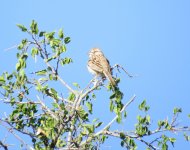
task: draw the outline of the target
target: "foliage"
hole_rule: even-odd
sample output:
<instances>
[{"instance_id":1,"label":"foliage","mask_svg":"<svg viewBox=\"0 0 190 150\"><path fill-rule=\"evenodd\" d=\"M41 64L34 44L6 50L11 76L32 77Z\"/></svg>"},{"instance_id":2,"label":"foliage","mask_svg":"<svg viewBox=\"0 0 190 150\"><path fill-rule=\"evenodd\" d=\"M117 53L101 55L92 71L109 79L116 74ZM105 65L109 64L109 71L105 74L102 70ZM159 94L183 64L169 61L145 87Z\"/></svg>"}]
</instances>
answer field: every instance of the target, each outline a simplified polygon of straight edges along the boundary
<instances>
[{"instance_id":1,"label":"foliage","mask_svg":"<svg viewBox=\"0 0 190 150\"><path fill-rule=\"evenodd\" d=\"M107 125L103 126L103 122L98 119L90 120L90 115L93 115L93 99L96 99L95 90L101 90L104 85L103 79L98 79L94 85L93 79L86 88L82 89L78 83L73 83L74 89L65 82L60 75L60 70L74 61L71 58L67 56L67 45L71 41L70 37L65 36L62 28L57 32L49 32L39 30L37 22L33 20L28 29L26 26L19 24L17 25L19 29L29 35L29 37L22 40L18 46L17 61L15 68L12 73L4 72L0 77L1 101L11 106L12 108L12 112L0 120L0 124L13 134L18 139L22 146L26 147L28 149L45 150L65 148L98 149L100 144L103 144L108 137L113 136L117 137L121 139L121 146L131 150L137 149L137 141L144 143L147 147L147 149L155 149L160 148L163 150L167 150L170 142L174 146L176 139L165 134L159 134L168 131L172 132L185 131L189 131L189 127L177 127L176 121L178 116L182 111L181 107L173 109L173 117L171 123L167 119L158 121L158 127L151 131L151 125L152 121L148 112L150 108L147 104L145 99L138 107L142 114L137 116L137 122L134 127L134 131L113 131L111 127L114 122L121 123L123 119L127 117L126 108L134 101L135 97L134 95L127 103L123 103L124 94L119 88L120 78L115 78L117 84L114 88L111 84L107 84L107 90L111 93L110 98L110 112L115 113L116 117L111 120ZM69 91L68 97L63 97L62 91L55 86L60 84ZM30 145L17 135L18 132L31 138L32 145ZM8 149L9 145L1 141L0 142L0 146L5 149ZM158 133L158 137L153 137L152 141L146 141L146 137L151 137ZM184 134L185 139L189 141L190 137L185 133ZM38 67L27 67L31 66L38 64Z\"/></svg>"}]
</instances>

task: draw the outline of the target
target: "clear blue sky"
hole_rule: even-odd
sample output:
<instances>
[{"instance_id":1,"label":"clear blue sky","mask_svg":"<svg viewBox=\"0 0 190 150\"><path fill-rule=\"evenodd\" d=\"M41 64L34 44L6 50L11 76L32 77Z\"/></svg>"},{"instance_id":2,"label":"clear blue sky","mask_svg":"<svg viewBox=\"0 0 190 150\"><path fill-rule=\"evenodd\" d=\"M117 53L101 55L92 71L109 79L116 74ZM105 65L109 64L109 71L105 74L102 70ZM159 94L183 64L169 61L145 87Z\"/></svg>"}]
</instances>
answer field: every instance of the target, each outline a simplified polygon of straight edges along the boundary
<instances>
[{"instance_id":1,"label":"clear blue sky","mask_svg":"<svg viewBox=\"0 0 190 150\"><path fill-rule=\"evenodd\" d=\"M16 24L20 23L28 26L33 18L38 22L41 29L51 31L63 27L66 34L71 37L72 42L68 46L69 51L68 54L74 59L74 63L67 69L67 74L63 78L70 83L78 82L83 88L92 77L86 70L87 53L91 47L100 47L109 59L112 65L118 63L122 65L132 74L138 74L136 78L130 79L124 74L119 75L123 78L121 86L122 90L125 91L125 96L124 101L127 101L133 94L137 94L137 100L128 108L129 117L121 127L121 129L131 129L134 125L138 113L137 106L145 98L151 107L150 111L153 121L153 125L159 119L164 119L167 117L171 119L173 107L180 106L183 110L183 115L181 115L180 123L190 125L190 120L188 120L187 115L190 111L190 96L189 92L190 82L190 0L144 0L97 0L92 1L86 0L76 1L72 0L68 1L64 0L47 1L43 0L21 0L15 1L7 0L1 2L1 7L0 12L1 16L0 31L0 61L1 59L0 71L10 70L14 67L16 50L5 51L3 50L17 44L26 36L17 29ZM108 122L114 115L108 114L108 100L99 95L95 105L98 110L97 114ZM117 140L111 139L103 145L101 149L121 149ZM183 137L179 137L174 149L178 150L190 148L190 143L183 141ZM1 107L1 116L6 109ZM0 129L0 140L4 131ZM139 145L139 149L144 149L143 145ZM16 143L16 141L11 142Z\"/></svg>"}]
</instances>

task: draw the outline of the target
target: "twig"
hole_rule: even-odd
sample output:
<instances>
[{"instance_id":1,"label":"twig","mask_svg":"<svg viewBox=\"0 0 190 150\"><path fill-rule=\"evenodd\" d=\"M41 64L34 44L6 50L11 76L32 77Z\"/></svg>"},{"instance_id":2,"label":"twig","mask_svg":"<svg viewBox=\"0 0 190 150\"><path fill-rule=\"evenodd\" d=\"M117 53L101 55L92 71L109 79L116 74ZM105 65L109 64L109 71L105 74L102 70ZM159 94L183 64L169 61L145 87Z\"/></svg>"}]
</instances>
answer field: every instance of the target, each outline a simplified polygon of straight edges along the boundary
<instances>
[{"instance_id":1,"label":"twig","mask_svg":"<svg viewBox=\"0 0 190 150\"><path fill-rule=\"evenodd\" d=\"M39 102L31 102L33 101L25 102L20 102L18 101L12 102L9 100L1 100L5 103L10 103L23 104L42 104Z\"/></svg>"},{"instance_id":2,"label":"twig","mask_svg":"<svg viewBox=\"0 0 190 150\"><path fill-rule=\"evenodd\" d=\"M72 93L76 94L76 93L64 80L58 75L56 75L60 82Z\"/></svg>"},{"instance_id":3,"label":"twig","mask_svg":"<svg viewBox=\"0 0 190 150\"><path fill-rule=\"evenodd\" d=\"M0 124L3 126L12 134L14 135L16 139L18 139L20 142L21 144L22 142L23 146L24 144L27 149L29 148L30 150L34 150L31 146L25 143L24 140L13 131L13 128L10 128L3 124Z\"/></svg>"},{"instance_id":4,"label":"twig","mask_svg":"<svg viewBox=\"0 0 190 150\"><path fill-rule=\"evenodd\" d=\"M60 119L53 113L55 112L52 112L40 99L38 95L37 98L39 101L42 107L43 110L44 108L46 112L49 112L47 113L55 119L58 120Z\"/></svg>"},{"instance_id":5,"label":"twig","mask_svg":"<svg viewBox=\"0 0 190 150\"><path fill-rule=\"evenodd\" d=\"M9 48L4 49L4 51L7 51L15 48L19 46L17 45L15 45Z\"/></svg>"},{"instance_id":6,"label":"twig","mask_svg":"<svg viewBox=\"0 0 190 150\"><path fill-rule=\"evenodd\" d=\"M90 88L90 86L93 82L95 80L96 76L92 79L91 79L87 86L82 90L82 93L86 90Z\"/></svg>"},{"instance_id":7,"label":"twig","mask_svg":"<svg viewBox=\"0 0 190 150\"><path fill-rule=\"evenodd\" d=\"M64 80L57 74L56 73L55 69L46 61L44 59L44 63L45 62L47 66L51 68L53 74L56 75L56 76L61 83L72 93L76 94L76 93Z\"/></svg>"},{"instance_id":8,"label":"twig","mask_svg":"<svg viewBox=\"0 0 190 150\"><path fill-rule=\"evenodd\" d=\"M13 129L23 134L30 136L32 139L35 135L31 133L29 133L29 132L24 130L20 130L16 128L7 120L0 119L1 122L4 122L8 124L11 128L12 129ZM2 125L3 125L3 124L2 123ZM5 126L5 125L4 124L4 126Z\"/></svg>"},{"instance_id":9,"label":"twig","mask_svg":"<svg viewBox=\"0 0 190 150\"><path fill-rule=\"evenodd\" d=\"M3 143L4 142L0 141L0 146L4 148L4 150L8 150L8 145Z\"/></svg>"},{"instance_id":10,"label":"twig","mask_svg":"<svg viewBox=\"0 0 190 150\"><path fill-rule=\"evenodd\" d=\"M59 96L58 95L58 99L62 101L64 101L70 104L73 104L73 102L67 99L63 98Z\"/></svg>"},{"instance_id":11,"label":"twig","mask_svg":"<svg viewBox=\"0 0 190 150\"><path fill-rule=\"evenodd\" d=\"M101 85L101 80L100 80L95 84L94 85L94 86L81 95L81 99L83 99L85 97L94 90ZM92 82L94 80L91 80L91 84ZM89 84L88 88L90 86ZM87 89L86 87L85 89ZM83 89L83 91L84 91L84 90Z\"/></svg>"},{"instance_id":12,"label":"twig","mask_svg":"<svg viewBox=\"0 0 190 150\"><path fill-rule=\"evenodd\" d=\"M116 67L117 69L120 68L130 77L134 77L126 71L121 65L117 64L115 64L112 68L112 69Z\"/></svg>"}]
</instances>

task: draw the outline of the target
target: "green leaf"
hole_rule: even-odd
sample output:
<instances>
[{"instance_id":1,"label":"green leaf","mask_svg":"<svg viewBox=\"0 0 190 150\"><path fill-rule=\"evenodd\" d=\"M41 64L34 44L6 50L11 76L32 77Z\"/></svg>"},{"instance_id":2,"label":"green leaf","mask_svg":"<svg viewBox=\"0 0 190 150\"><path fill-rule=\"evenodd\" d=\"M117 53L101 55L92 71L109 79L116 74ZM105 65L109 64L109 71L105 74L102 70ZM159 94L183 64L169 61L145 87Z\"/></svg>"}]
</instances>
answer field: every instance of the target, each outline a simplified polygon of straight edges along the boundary
<instances>
[{"instance_id":1,"label":"green leaf","mask_svg":"<svg viewBox=\"0 0 190 150\"><path fill-rule=\"evenodd\" d=\"M21 65L19 61L16 65L16 70L19 71L21 69Z\"/></svg>"},{"instance_id":2,"label":"green leaf","mask_svg":"<svg viewBox=\"0 0 190 150\"><path fill-rule=\"evenodd\" d=\"M52 103L52 104L54 108L58 108L58 106L59 108L58 103Z\"/></svg>"},{"instance_id":3,"label":"green leaf","mask_svg":"<svg viewBox=\"0 0 190 150\"><path fill-rule=\"evenodd\" d=\"M100 119L97 118L93 119L92 123L93 122L94 123L98 121Z\"/></svg>"},{"instance_id":4,"label":"green leaf","mask_svg":"<svg viewBox=\"0 0 190 150\"><path fill-rule=\"evenodd\" d=\"M96 95L93 93L92 94L92 98L95 99L96 99Z\"/></svg>"},{"instance_id":5,"label":"green leaf","mask_svg":"<svg viewBox=\"0 0 190 150\"><path fill-rule=\"evenodd\" d=\"M50 42L54 37L55 32L51 32L49 33L45 33L45 36Z\"/></svg>"},{"instance_id":6,"label":"green leaf","mask_svg":"<svg viewBox=\"0 0 190 150\"><path fill-rule=\"evenodd\" d=\"M146 100L142 100L144 101L138 106L139 110L147 112L148 111L150 107L146 105Z\"/></svg>"},{"instance_id":7,"label":"green leaf","mask_svg":"<svg viewBox=\"0 0 190 150\"><path fill-rule=\"evenodd\" d=\"M74 81L73 85L78 88L80 88L79 84L75 82Z\"/></svg>"},{"instance_id":8,"label":"green leaf","mask_svg":"<svg viewBox=\"0 0 190 150\"><path fill-rule=\"evenodd\" d=\"M112 100L110 100L110 110L112 113L114 109L114 105Z\"/></svg>"},{"instance_id":9,"label":"green leaf","mask_svg":"<svg viewBox=\"0 0 190 150\"><path fill-rule=\"evenodd\" d=\"M165 142L162 146L162 150L168 150L168 146Z\"/></svg>"},{"instance_id":10,"label":"green leaf","mask_svg":"<svg viewBox=\"0 0 190 150\"><path fill-rule=\"evenodd\" d=\"M182 111L182 109L180 108L174 108L173 112L175 116L177 113L181 113Z\"/></svg>"},{"instance_id":11,"label":"green leaf","mask_svg":"<svg viewBox=\"0 0 190 150\"><path fill-rule=\"evenodd\" d=\"M147 124L149 124L151 119L149 115L146 115L146 120Z\"/></svg>"},{"instance_id":12,"label":"green leaf","mask_svg":"<svg viewBox=\"0 0 190 150\"><path fill-rule=\"evenodd\" d=\"M65 44L71 43L69 42L71 41L70 37L66 37L64 40Z\"/></svg>"},{"instance_id":13,"label":"green leaf","mask_svg":"<svg viewBox=\"0 0 190 150\"><path fill-rule=\"evenodd\" d=\"M0 84L4 84L5 82L5 80L3 76L0 76Z\"/></svg>"},{"instance_id":14,"label":"green leaf","mask_svg":"<svg viewBox=\"0 0 190 150\"><path fill-rule=\"evenodd\" d=\"M39 51L38 49L34 47L35 48L32 48L31 52L31 56L34 57L37 55L38 55Z\"/></svg>"},{"instance_id":15,"label":"green leaf","mask_svg":"<svg viewBox=\"0 0 190 150\"><path fill-rule=\"evenodd\" d=\"M128 117L127 116L127 112L125 110L124 114L124 118Z\"/></svg>"},{"instance_id":16,"label":"green leaf","mask_svg":"<svg viewBox=\"0 0 190 150\"><path fill-rule=\"evenodd\" d=\"M28 58L28 54L27 53L23 53L20 57L20 59L26 60Z\"/></svg>"},{"instance_id":17,"label":"green leaf","mask_svg":"<svg viewBox=\"0 0 190 150\"><path fill-rule=\"evenodd\" d=\"M79 116L83 121L87 121L88 119L88 113L86 112L81 108L79 108L77 112L78 112Z\"/></svg>"},{"instance_id":18,"label":"green leaf","mask_svg":"<svg viewBox=\"0 0 190 150\"><path fill-rule=\"evenodd\" d=\"M45 31L41 31L39 34L39 38L40 37L44 36L46 32Z\"/></svg>"},{"instance_id":19,"label":"green leaf","mask_svg":"<svg viewBox=\"0 0 190 150\"><path fill-rule=\"evenodd\" d=\"M68 99L72 101L76 100L75 99L75 94L74 93L70 93Z\"/></svg>"},{"instance_id":20,"label":"green leaf","mask_svg":"<svg viewBox=\"0 0 190 150\"><path fill-rule=\"evenodd\" d=\"M116 94L115 93L111 95L110 98L111 99L115 98Z\"/></svg>"},{"instance_id":21,"label":"green leaf","mask_svg":"<svg viewBox=\"0 0 190 150\"><path fill-rule=\"evenodd\" d=\"M64 35L63 33L63 29L60 29L58 33L59 38L63 39Z\"/></svg>"},{"instance_id":22,"label":"green leaf","mask_svg":"<svg viewBox=\"0 0 190 150\"><path fill-rule=\"evenodd\" d=\"M121 113L119 113L121 112L117 113L117 117L116 121L117 123L121 123L122 119Z\"/></svg>"},{"instance_id":23,"label":"green leaf","mask_svg":"<svg viewBox=\"0 0 190 150\"><path fill-rule=\"evenodd\" d=\"M123 141L126 137L125 134L122 132L120 132L120 137Z\"/></svg>"},{"instance_id":24,"label":"green leaf","mask_svg":"<svg viewBox=\"0 0 190 150\"><path fill-rule=\"evenodd\" d=\"M13 78L13 74L11 74L7 76L7 80L11 80Z\"/></svg>"},{"instance_id":25,"label":"green leaf","mask_svg":"<svg viewBox=\"0 0 190 150\"><path fill-rule=\"evenodd\" d=\"M184 135L186 141L190 141L190 136L188 136L185 132Z\"/></svg>"},{"instance_id":26,"label":"green leaf","mask_svg":"<svg viewBox=\"0 0 190 150\"><path fill-rule=\"evenodd\" d=\"M53 97L54 99L58 99L58 94L56 90L52 88L48 89L46 89L45 92L47 95Z\"/></svg>"},{"instance_id":27,"label":"green leaf","mask_svg":"<svg viewBox=\"0 0 190 150\"><path fill-rule=\"evenodd\" d=\"M24 77L25 75L25 70L23 69L21 69L19 73L20 77Z\"/></svg>"},{"instance_id":28,"label":"green leaf","mask_svg":"<svg viewBox=\"0 0 190 150\"><path fill-rule=\"evenodd\" d=\"M32 20L32 22L30 26L31 32L34 34L38 34L39 31L38 28L37 22L34 20Z\"/></svg>"},{"instance_id":29,"label":"green leaf","mask_svg":"<svg viewBox=\"0 0 190 150\"><path fill-rule=\"evenodd\" d=\"M87 106L89 112L92 113L92 103L88 102L86 102L86 106Z\"/></svg>"},{"instance_id":30,"label":"green leaf","mask_svg":"<svg viewBox=\"0 0 190 150\"><path fill-rule=\"evenodd\" d=\"M2 86L2 88L8 91L10 90L10 86L8 85L6 86Z\"/></svg>"},{"instance_id":31,"label":"green leaf","mask_svg":"<svg viewBox=\"0 0 190 150\"><path fill-rule=\"evenodd\" d=\"M52 48L59 47L61 41L58 39L53 39L50 41L50 45Z\"/></svg>"},{"instance_id":32,"label":"green leaf","mask_svg":"<svg viewBox=\"0 0 190 150\"><path fill-rule=\"evenodd\" d=\"M97 128L102 125L102 122L100 122L96 124L95 127L96 128Z\"/></svg>"},{"instance_id":33,"label":"green leaf","mask_svg":"<svg viewBox=\"0 0 190 150\"><path fill-rule=\"evenodd\" d=\"M48 62L54 59L55 58L51 57L47 59L44 61Z\"/></svg>"},{"instance_id":34,"label":"green leaf","mask_svg":"<svg viewBox=\"0 0 190 150\"><path fill-rule=\"evenodd\" d=\"M102 135L102 137L101 141L104 142L105 142L105 141L107 137L108 136Z\"/></svg>"},{"instance_id":35,"label":"green leaf","mask_svg":"<svg viewBox=\"0 0 190 150\"><path fill-rule=\"evenodd\" d=\"M26 45L28 41L27 39L23 39L21 43L19 44L17 48L18 50L22 50Z\"/></svg>"},{"instance_id":36,"label":"green leaf","mask_svg":"<svg viewBox=\"0 0 190 150\"><path fill-rule=\"evenodd\" d=\"M66 57L66 58L60 60L61 65L64 66L65 64L69 64L69 63L73 62L71 58Z\"/></svg>"},{"instance_id":37,"label":"green leaf","mask_svg":"<svg viewBox=\"0 0 190 150\"><path fill-rule=\"evenodd\" d=\"M59 48L58 49L61 53L66 52L66 46L64 45L59 45Z\"/></svg>"},{"instance_id":38,"label":"green leaf","mask_svg":"<svg viewBox=\"0 0 190 150\"><path fill-rule=\"evenodd\" d=\"M17 23L17 27L18 27L22 30L20 31L26 32L27 30L27 29L24 25L18 24Z\"/></svg>"},{"instance_id":39,"label":"green leaf","mask_svg":"<svg viewBox=\"0 0 190 150\"><path fill-rule=\"evenodd\" d=\"M24 47L25 46L21 43L22 44L19 44L17 48L18 50L22 50Z\"/></svg>"},{"instance_id":40,"label":"green leaf","mask_svg":"<svg viewBox=\"0 0 190 150\"><path fill-rule=\"evenodd\" d=\"M175 144L176 140L175 138L169 138L169 140L171 143L174 148L174 142Z\"/></svg>"},{"instance_id":41,"label":"green leaf","mask_svg":"<svg viewBox=\"0 0 190 150\"><path fill-rule=\"evenodd\" d=\"M85 127L87 129L89 133L93 133L94 131L94 125L86 124L84 124L83 127Z\"/></svg>"},{"instance_id":42,"label":"green leaf","mask_svg":"<svg viewBox=\"0 0 190 150\"><path fill-rule=\"evenodd\" d=\"M37 75L41 75L42 76L46 75L47 71L45 68L44 70L41 70L34 73Z\"/></svg>"},{"instance_id":43,"label":"green leaf","mask_svg":"<svg viewBox=\"0 0 190 150\"><path fill-rule=\"evenodd\" d=\"M158 124L159 128L160 128L165 125L165 122L163 121L158 121Z\"/></svg>"},{"instance_id":44,"label":"green leaf","mask_svg":"<svg viewBox=\"0 0 190 150\"><path fill-rule=\"evenodd\" d=\"M123 148L125 143L124 141L120 141L122 142L120 143Z\"/></svg>"}]
</instances>

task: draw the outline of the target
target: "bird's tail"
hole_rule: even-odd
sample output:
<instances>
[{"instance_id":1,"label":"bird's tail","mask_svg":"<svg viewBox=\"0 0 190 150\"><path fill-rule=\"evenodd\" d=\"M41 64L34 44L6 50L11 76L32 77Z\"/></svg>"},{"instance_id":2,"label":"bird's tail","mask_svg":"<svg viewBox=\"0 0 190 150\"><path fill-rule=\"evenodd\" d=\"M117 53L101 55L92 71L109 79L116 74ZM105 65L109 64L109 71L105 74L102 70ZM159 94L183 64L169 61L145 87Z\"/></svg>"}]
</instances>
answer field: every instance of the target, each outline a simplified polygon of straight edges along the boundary
<instances>
[{"instance_id":1,"label":"bird's tail","mask_svg":"<svg viewBox=\"0 0 190 150\"><path fill-rule=\"evenodd\" d=\"M116 84L113 78L112 79L112 75L108 72L106 72L108 71L104 72L104 74L109 81L111 82L112 86L115 86Z\"/></svg>"}]
</instances>

